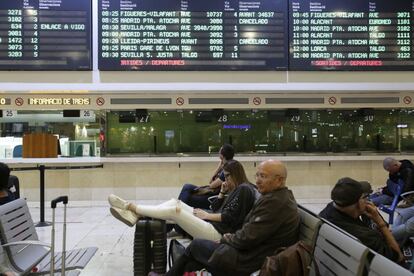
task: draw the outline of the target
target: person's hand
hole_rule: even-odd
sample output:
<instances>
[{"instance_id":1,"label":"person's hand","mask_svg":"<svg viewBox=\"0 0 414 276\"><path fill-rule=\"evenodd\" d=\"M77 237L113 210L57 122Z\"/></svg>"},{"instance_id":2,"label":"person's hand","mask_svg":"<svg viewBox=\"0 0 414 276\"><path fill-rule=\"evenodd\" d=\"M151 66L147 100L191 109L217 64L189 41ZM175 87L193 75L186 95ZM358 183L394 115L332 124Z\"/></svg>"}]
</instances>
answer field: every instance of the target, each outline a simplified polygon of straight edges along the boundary
<instances>
[{"instance_id":1,"label":"person's hand","mask_svg":"<svg viewBox=\"0 0 414 276\"><path fill-rule=\"evenodd\" d=\"M399 252L398 255L398 260L397 262L401 264L404 264L406 260L405 257L402 252Z\"/></svg>"},{"instance_id":2,"label":"person's hand","mask_svg":"<svg viewBox=\"0 0 414 276\"><path fill-rule=\"evenodd\" d=\"M194 216L195 216L201 219L206 220L209 218L209 213L201 209L195 208L193 211Z\"/></svg>"},{"instance_id":3,"label":"person's hand","mask_svg":"<svg viewBox=\"0 0 414 276\"><path fill-rule=\"evenodd\" d=\"M227 233L223 234L222 240L223 240L228 242L230 239L232 235L231 233Z\"/></svg>"},{"instance_id":4,"label":"person's hand","mask_svg":"<svg viewBox=\"0 0 414 276\"><path fill-rule=\"evenodd\" d=\"M367 202L366 205L365 215L366 215L370 218L377 224L379 224L384 223L384 222L378 211L377 207L371 202Z\"/></svg>"},{"instance_id":5,"label":"person's hand","mask_svg":"<svg viewBox=\"0 0 414 276\"><path fill-rule=\"evenodd\" d=\"M382 194L383 188L384 187L380 187L379 189L378 187L374 193L375 194L380 195L378 194Z\"/></svg>"},{"instance_id":6,"label":"person's hand","mask_svg":"<svg viewBox=\"0 0 414 276\"><path fill-rule=\"evenodd\" d=\"M227 182L223 182L221 185L220 193L224 194L228 192L229 188L229 186Z\"/></svg>"}]
</instances>

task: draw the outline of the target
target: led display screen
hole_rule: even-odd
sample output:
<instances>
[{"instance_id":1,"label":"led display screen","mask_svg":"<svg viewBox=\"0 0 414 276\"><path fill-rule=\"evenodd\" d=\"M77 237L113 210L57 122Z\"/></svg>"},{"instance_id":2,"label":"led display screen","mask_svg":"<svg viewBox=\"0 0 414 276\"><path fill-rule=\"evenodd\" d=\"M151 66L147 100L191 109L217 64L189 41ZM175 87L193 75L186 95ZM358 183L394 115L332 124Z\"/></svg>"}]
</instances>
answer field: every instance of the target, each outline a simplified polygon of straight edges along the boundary
<instances>
[{"instance_id":1,"label":"led display screen","mask_svg":"<svg viewBox=\"0 0 414 276\"><path fill-rule=\"evenodd\" d=\"M219 0L200 1L196 0L99 0L99 70L287 70L288 60L288 32L287 0L231 0L227 1Z\"/></svg>"},{"instance_id":2,"label":"led display screen","mask_svg":"<svg viewBox=\"0 0 414 276\"><path fill-rule=\"evenodd\" d=\"M294 70L414 70L413 35L414 0L397 0L393 1L385 0L289 0L289 20L290 46L289 69Z\"/></svg>"},{"instance_id":3,"label":"led display screen","mask_svg":"<svg viewBox=\"0 0 414 276\"><path fill-rule=\"evenodd\" d=\"M91 0L0 0L0 70L91 70Z\"/></svg>"}]
</instances>

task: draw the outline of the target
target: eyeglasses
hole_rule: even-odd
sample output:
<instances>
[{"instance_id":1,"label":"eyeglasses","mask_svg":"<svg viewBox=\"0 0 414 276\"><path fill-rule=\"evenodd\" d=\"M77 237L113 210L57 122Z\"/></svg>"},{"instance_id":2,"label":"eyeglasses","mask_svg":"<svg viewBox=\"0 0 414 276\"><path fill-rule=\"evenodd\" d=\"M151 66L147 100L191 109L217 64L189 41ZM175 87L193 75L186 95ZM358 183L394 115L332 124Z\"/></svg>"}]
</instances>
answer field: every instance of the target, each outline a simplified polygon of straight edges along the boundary
<instances>
[{"instance_id":1,"label":"eyeglasses","mask_svg":"<svg viewBox=\"0 0 414 276\"><path fill-rule=\"evenodd\" d=\"M361 197L361 199L368 200L369 200L370 194L363 194Z\"/></svg>"}]
</instances>

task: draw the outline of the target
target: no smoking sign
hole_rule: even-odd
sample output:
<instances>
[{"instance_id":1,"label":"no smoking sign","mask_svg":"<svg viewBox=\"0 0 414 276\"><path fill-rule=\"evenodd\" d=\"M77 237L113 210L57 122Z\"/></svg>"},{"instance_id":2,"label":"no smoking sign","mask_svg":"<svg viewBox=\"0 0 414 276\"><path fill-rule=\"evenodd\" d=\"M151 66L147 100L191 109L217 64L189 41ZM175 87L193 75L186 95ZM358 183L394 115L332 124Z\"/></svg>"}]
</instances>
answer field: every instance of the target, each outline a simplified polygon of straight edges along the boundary
<instances>
[{"instance_id":1,"label":"no smoking sign","mask_svg":"<svg viewBox=\"0 0 414 276\"><path fill-rule=\"evenodd\" d=\"M96 99L96 102L98 106L101 106L105 104L105 102L104 98L100 97Z\"/></svg>"},{"instance_id":2,"label":"no smoking sign","mask_svg":"<svg viewBox=\"0 0 414 276\"><path fill-rule=\"evenodd\" d=\"M18 106L22 106L24 102L23 98L19 98L21 97L15 99L15 104Z\"/></svg>"},{"instance_id":3,"label":"no smoking sign","mask_svg":"<svg viewBox=\"0 0 414 276\"><path fill-rule=\"evenodd\" d=\"M253 100L253 104L256 105L260 105L261 103L261 98L259 97L254 97Z\"/></svg>"},{"instance_id":4,"label":"no smoking sign","mask_svg":"<svg viewBox=\"0 0 414 276\"><path fill-rule=\"evenodd\" d=\"M403 102L408 105L409 104L413 103L412 102L412 98L410 96L406 96L403 98Z\"/></svg>"},{"instance_id":5,"label":"no smoking sign","mask_svg":"<svg viewBox=\"0 0 414 276\"><path fill-rule=\"evenodd\" d=\"M184 103L184 99L182 97L178 97L176 100L176 104L179 106L182 106Z\"/></svg>"}]
</instances>

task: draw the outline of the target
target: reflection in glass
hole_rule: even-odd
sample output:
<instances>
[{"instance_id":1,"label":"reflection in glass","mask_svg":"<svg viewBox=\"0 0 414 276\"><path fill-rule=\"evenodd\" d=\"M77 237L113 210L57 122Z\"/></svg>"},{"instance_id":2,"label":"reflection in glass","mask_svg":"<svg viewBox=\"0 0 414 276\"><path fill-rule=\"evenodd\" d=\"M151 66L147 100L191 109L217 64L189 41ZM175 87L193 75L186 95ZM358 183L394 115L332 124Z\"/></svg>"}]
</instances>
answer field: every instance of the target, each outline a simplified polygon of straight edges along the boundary
<instances>
[{"instance_id":1,"label":"reflection in glass","mask_svg":"<svg viewBox=\"0 0 414 276\"><path fill-rule=\"evenodd\" d=\"M109 112L107 116L108 124L108 154L164 154L187 153L206 153L217 152L223 143L231 143L239 153L263 154L270 153L315 153L330 152L335 153L358 152L389 152L410 151L414 150L414 139L412 131L414 120L414 110L378 109L365 109L331 110L303 110L295 109L273 110L212 110L148 111L149 120L133 120L129 122L121 122L118 111Z\"/></svg>"}]
</instances>

